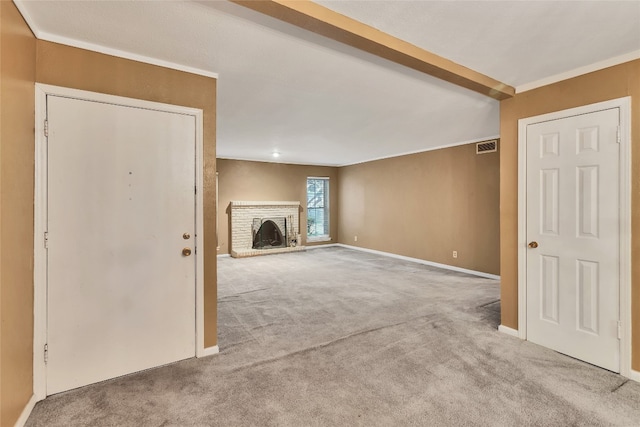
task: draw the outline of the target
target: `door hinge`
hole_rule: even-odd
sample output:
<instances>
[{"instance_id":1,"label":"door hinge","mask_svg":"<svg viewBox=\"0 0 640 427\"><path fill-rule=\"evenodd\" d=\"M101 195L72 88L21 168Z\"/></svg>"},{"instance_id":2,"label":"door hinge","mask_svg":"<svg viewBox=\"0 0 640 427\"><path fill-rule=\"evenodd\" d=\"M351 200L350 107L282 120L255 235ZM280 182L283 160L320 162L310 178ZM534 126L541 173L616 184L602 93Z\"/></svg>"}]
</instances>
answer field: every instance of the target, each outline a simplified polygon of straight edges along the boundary
<instances>
[{"instance_id":1,"label":"door hinge","mask_svg":"<svg viewBox=\"0 0 640 427\"><path fill-rule=\"evenodd\" d=\"M617 128L616 140L619 145L621 142L621 129L619 125Z\"/></svg>"},{"instance_id":2,"label":"door hinge","mask_svg":"<svg viewBox=\"0 0 640 427\"><path fill-rule=\"evenodd\" d=\"M619 321L617 323L617 335L618 339L621 339L622 337L622 323L623 322Z\"/></svg>"},{"instance_id":3,"label":"door hinge","mask_svg":"<svg viewBox=\"0 0 640 427\"><path fill-rule=\"evenodd\" d=\"M194 194L197 194L197 186L194 186Z\"/></svg>"},{"instance_id":4,"label":"door hinge","mask_svg":"<svg viewBox=\"0 0 640 427\"><path fill-rule=\"evenodd\" d=\"M48 232L44 232L44 248L47 249L48 249Z\"/></svg>"},{"instance_id":5,"label":"door hinge","mask_svg":"<svg viewBox=\"0 0 640 427\"><path fill-rule=\"evenodd\" d=\"M44 136L47 137L48 137L49 132L48 125L48 121L46 118L44 121Z\"/></svg>"},{"instance_id":6,"label":"door hinge","mask_svg":"<svg viewBox=\"0 0 640 427\"><path fill-rule=\"evenodd\" d=\"M48 344L45 344L44 347L44 359L45 365L48 361Z\"/></svg>"}]
</instances>

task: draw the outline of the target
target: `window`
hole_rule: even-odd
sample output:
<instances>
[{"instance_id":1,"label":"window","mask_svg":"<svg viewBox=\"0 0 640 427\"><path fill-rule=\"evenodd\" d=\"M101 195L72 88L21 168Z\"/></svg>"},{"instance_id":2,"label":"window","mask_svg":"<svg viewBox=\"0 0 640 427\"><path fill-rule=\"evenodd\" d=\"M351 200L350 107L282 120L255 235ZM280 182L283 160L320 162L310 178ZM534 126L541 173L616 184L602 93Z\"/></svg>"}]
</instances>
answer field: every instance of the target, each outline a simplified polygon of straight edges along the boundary
<instances>
[{"instance_id":1,"label":"window","mask_svg":"<svg viewBox=\"0 0 640 427\"><path fill-rule=\"evenodd\" d=\"M326 240L330 240L329 231L329 178L308 177L307 180L307 240L311 241Z\"/></svg>"}]
</instances>

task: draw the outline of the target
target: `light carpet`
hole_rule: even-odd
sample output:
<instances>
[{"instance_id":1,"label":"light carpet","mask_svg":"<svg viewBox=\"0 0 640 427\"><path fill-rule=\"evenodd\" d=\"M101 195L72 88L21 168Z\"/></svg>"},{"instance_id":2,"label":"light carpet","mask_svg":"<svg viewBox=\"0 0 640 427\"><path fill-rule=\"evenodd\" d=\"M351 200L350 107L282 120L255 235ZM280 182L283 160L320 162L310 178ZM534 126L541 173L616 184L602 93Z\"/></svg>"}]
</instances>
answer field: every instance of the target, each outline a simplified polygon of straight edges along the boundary
<instances>
[{"instance_id":1,"label":"light carpet","mask_svg":"<svg viewBox=\"0 0 640 427\"><path fill-rule=\"evenodd\" d=\"M489 426L640 426L640 383L499 332L499 282L357 251L334 247L295 253L241 259L221 258L218 265L219 355L184 361L55 395L36 405L27 426Z\"/></svg>"}]
</instances>

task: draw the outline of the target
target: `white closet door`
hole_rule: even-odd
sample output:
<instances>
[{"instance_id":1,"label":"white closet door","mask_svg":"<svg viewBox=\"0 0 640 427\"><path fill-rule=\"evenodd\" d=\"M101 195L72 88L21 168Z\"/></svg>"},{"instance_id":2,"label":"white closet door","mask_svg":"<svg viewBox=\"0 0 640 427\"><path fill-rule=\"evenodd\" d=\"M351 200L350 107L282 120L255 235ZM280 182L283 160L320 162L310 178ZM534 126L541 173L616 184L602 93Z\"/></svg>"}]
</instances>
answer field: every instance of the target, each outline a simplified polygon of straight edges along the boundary
<instances>
[{"instance_id":1,"label":"white closet door","mask_svg":"<svg viewBox=\"0 0 640 427\"><path fill-rule=\"evenodd\" d=\"M527 239L529 243L527 258L527 336L529 340L571 356L616 372L620 371L620 346L618 336L620 274L619 233L619 145L616 140L619 121L619 108L607 110L529 125L527 131Z\"/></svg>"}]
</instances>

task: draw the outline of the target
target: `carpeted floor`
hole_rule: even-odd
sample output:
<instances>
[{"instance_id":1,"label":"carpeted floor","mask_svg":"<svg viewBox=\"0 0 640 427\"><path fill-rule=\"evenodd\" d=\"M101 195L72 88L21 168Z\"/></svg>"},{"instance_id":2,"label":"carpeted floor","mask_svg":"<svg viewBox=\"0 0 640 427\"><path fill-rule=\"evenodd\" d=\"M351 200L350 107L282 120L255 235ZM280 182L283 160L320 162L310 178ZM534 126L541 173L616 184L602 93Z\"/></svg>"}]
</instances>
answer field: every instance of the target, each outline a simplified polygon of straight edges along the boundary
<instances>
[{"instance_id":1,"label":"carpeted floor","mask_svg":"<svg viewBox=\"0 0 640 427\"><path fill-rule=\"evenodd\" d=\"M37 404L27 424L33 426L472 426L545 426L640 425L640 384L544 348L498 332L499 316L499 285L496 281L455 273L342 248L326 248L303 252L243 259L219 258L219 355L201 359L192 359L52 396Z\"/></svg>"}]
</instances>

